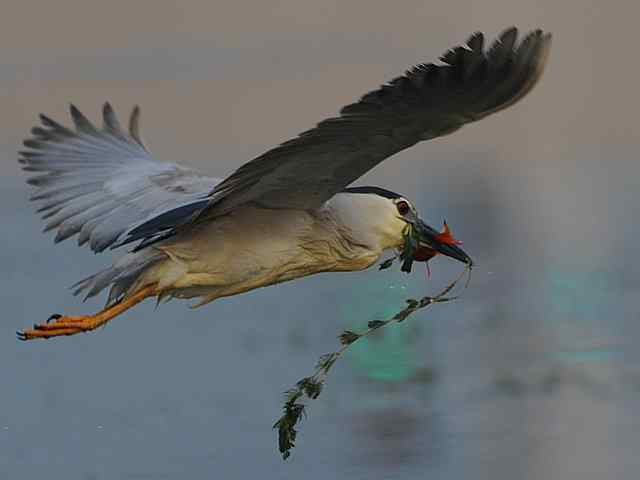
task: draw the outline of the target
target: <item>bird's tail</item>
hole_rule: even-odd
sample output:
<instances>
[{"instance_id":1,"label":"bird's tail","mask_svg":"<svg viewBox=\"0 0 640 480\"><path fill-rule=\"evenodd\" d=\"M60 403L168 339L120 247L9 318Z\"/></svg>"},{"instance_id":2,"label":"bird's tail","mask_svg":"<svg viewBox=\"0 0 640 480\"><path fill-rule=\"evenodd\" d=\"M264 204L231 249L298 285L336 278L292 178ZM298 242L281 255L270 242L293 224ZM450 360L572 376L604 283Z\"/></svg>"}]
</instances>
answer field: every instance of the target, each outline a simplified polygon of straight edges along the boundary
<instances>
[{"instance_id":1,"label":"bird's tail","mask_svg":"<svg viewBox=\"0 0 640 480\"><path fill-rule=\"evenodd\" d=\"M112 266L86 278L78 282L71 287L75 296L85 292L85 300L96 295L109 286L111 286L106 304L108 306L115 304L132 292L134 286L139 286L138 281L145 272L151 267L167 257L162 251L154 249L146 249L141 251L129 253L119 259Z\"/></svg>"}]
</instances>

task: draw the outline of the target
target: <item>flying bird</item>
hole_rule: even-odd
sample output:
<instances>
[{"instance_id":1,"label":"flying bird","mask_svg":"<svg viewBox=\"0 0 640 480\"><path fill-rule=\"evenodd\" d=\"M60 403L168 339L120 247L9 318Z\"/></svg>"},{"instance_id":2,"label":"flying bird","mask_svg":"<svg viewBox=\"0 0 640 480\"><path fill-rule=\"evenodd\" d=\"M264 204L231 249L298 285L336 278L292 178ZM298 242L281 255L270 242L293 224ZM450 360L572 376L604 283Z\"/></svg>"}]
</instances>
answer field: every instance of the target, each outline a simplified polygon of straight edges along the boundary
<instances>
[{"instance_id":1,"label":"flying bird","mask_svg":"<svg viewBox=\"0 0 640 480\"><path fill-rule=\"evenodd\" d=\"M76 283L74 293L91 297L109 288L105 309L93 315L75 316L52 315L47 321L17 333L22 340L70 335L93 330L149 297L199 299L196 306L258 288L322 272L363 270L377 262L384 249L402 250L408 224L420 235L415 260L427 261L438 253L466 263L472 262L447 229L440 233L423 222L411 202L400 194L378 187L349 187L353 182L390 156L423 141L450 134L463 126L506 108L523 98L540 79L550 50L551 36L537 29L519 41L517 28L508 28L485 50L483 33L474 33L463 46L452 48L435 63L420 64L341 110L338 116L324 120L311 129L244 164L224 180L207 177L185 166L156 160L142 140L139 127L140 109L135 107L125 130L108 102L103 105L103 125L97 128L73 104L70 108L73 129L40 114L41 126L34 127L19 158L24 170L34 174L26 181L36 188L31 199L37 203L46 223L45 231L56 230L56 243L77 235L78 245L87 245L95 252L126 246L130 249L109 267Z\"/></svg>"}]
</instances>

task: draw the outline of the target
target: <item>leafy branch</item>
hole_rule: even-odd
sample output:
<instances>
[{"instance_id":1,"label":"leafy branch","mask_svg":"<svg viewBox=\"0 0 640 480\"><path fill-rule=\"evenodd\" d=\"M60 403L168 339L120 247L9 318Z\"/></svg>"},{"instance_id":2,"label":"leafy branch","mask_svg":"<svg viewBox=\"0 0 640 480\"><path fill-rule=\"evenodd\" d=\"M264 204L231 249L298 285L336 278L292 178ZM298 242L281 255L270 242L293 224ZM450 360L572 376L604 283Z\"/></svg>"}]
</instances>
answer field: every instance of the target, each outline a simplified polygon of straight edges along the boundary
<instances>
[{"instance_id":1,"label":"leafy branch","mask_svg":"<svg viewBox=\"0 0 640 480\"><path fill-rule=\"evenodd\" d=\"M293 388L285 392L285 402L283 406L283 415L274 423L273 428L278 430L278 446L284 460L290 456L291 450L295 445L297 434L296 426L306 414L305 397L310 400L316 400L321 393L330 371L337 361L351 345L374 332L390 324L403 322L416 311L437 303L449 302L457 299L459 295L447 296L467 274L467 281L464 288L468 285L472 266L468 263L464 270L448 285L435 296L424 296L418 300L410 299L406 300L407 306L387 320L375 320L369 321L367 330L360 332L345 330L339 336L341 347L336 351L321 356L316 366L313 374L298 381ZM381 270L390 267L398 257L402 262L402 271L410 271L414 252L417 245L411 227L405 234L405 247L402 253L383 262L380 266Z\"/></svg>"}]
</instances>

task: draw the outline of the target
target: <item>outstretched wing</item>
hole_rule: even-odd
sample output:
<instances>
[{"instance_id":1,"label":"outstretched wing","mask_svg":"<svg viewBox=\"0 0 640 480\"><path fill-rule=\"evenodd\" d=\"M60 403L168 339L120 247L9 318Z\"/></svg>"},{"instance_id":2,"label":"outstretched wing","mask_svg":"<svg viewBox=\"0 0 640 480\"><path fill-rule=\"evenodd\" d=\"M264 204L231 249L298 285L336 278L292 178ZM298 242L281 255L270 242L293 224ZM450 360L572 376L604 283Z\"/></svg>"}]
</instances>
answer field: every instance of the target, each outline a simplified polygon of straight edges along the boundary
<instances>
[{"instance_id":1,"label":"outstretched wing","mask_svg":"<svg viewBox=\"0 0 640 480\"><path fill-rule=\"evenodd\" d=\"M551 37L539 30L530 33L518 45L516 28L510 28L501 34L488 50L484 51L484 39L481 33L472 34L465 46L455 47L441 57L442 64L420 64L377 90L368 93L356 103L344 107L338 117L325 120L312 129L245 164L212 190L208 207L199 215L200 219L217 217L245 203L253 202L268 208L295 208L308 209L317 207L388 157L419 142L448 134L467 124L510 106L529 92L541 76L548 54Z\"/></svg>"},{"instance_id":2,"label":"outstretched wing","mask_svg":"<svg viewBox=\"0 0 640 480\"><path fill-rule=\"evenodd\" d=\"M488 50L484 50L484 36L480 33L473 34L464 46L453 48L441 57L441 64L421 64L341 110L340 116L325 120L312 129L248 162L210 191L206 201L200 200L153 217L127 232L116 246L142 239L139 248L171 235L181 226L223 215L242 205L252 203L268 208L287 208L310 209L316 208L388 157L421 141L449 134L467 124L510 106L527 94L541 77L549 52L551 37L539 30L530 33L518 44L516 27L502 33Z\"/></svg>"},{"instance_id":3,"label":"outstretched wing","mask_svg":"<svg viewBox=\"0 0 640 480\"><path fill-rule=\"evenodd\" d=\"M88 244L97 253L110 246L118 246L118 242L138 225L161 219L175 226L187 222L208 203L207 195L220 180L202 176L190 169L174 164L154 160L139 136L139 108L135 108L131 114L128 132L122 128L111 106L107 102L103 108L103 128L96 128L74 105L70 108L75 130L71 130L43 115L40 116L43 126L31 129L33 137L23 142L28 149L19 153L24 170L36 173L27 182L37 188L31 199L38 203L46 223L45 231L58 230L54 241L58 242L78 234L78 245Z\"/></svg>"}]
</instances>

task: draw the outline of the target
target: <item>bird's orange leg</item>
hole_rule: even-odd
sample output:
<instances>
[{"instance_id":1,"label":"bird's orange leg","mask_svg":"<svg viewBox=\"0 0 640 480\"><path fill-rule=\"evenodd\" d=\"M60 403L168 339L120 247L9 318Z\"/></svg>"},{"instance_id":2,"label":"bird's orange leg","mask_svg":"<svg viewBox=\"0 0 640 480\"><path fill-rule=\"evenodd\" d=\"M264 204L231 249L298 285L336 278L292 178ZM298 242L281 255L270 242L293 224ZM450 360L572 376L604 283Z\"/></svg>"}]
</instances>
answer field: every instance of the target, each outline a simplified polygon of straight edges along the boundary
<instances>
[{"instance_id":1,"label":"bird's orange leg","mask_svg":"<svg viewBox=\"0 0 640 480\"><path fill-rule=\"evenodd\" d=\"M19 340L29 340L39 338L48 338L65 335L73 335L78 333L91 331L105 324L110 320L120 314L139 303L150 296L156 295L158 292L155 284L144 287L134 294L107 308L93 315L79 316L70 316L52 315L46 323L34 325L33 329L18 331L17 333Z\"/></svg>"}]
</instances>

